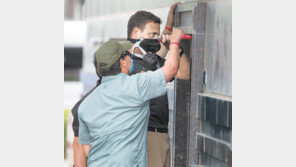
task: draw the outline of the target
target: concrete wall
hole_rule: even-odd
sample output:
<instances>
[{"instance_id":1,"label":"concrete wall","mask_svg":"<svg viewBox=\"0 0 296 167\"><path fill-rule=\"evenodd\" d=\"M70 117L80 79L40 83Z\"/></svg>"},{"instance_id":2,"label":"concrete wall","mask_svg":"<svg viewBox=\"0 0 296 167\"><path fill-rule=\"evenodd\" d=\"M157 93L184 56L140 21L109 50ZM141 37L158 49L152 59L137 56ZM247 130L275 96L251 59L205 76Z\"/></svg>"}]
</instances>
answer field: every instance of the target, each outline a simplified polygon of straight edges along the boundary
<instances>
[{"instance_id":1,"label":"concrete wall","mask_svg":"<svg viewBox=\"0 0 296 167\"><path fill-rule=\"evenodd\" d=\"M232 96L232 7L231 0L217 0L215 1L210 1L206 4L208 5L207 12L206 20L205 45L205 69L207 72L207 83L205 89L206 92L209 92L223 95Z\"/></svg>"},{"instance_id":2,"label":"concrete wall","mask_svg":"<svg viewBox=\"0 0 296 167\"><path fill-rule=\"evenodd\" d=\"M171 6L174 3L179 2L183 3L186 2L195 1L193 0L151 0L147 1L141 0L112 0L108 1L104 0L85 0L85 16L88 18L103 16L110 15L117 13L123 13L131 11L142 10L148 10L160 8L167 7Z\"/></svg>"}]
</instances>

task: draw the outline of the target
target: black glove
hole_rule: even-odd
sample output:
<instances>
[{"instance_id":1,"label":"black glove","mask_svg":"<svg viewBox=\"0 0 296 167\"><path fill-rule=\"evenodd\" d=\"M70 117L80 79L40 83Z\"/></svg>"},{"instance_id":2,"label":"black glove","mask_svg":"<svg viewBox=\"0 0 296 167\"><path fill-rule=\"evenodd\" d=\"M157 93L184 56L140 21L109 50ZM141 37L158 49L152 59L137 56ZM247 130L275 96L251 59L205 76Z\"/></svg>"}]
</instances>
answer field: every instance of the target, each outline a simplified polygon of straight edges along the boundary
<instances>
[{"instance_id":1,"label":"black glove","mask_svg":"<svg viewBox=\"0 0 296 167\"><path fill-rule=\"evenodd\" d=\"M145 54L143 58L144 66L147 70L155 71L157 68L158 61L156 55L151 53L146 53L148 54Z\"/></svg>"}]
</instances>

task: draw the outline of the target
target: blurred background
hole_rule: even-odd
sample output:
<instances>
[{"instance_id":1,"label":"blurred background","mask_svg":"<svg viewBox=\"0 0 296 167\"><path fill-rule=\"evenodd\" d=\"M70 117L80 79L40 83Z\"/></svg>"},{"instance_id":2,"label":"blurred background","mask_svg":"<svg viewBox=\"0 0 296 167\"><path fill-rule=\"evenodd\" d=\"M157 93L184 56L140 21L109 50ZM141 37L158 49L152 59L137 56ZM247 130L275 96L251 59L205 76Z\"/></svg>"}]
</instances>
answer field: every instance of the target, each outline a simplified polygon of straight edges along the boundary
<instances>
[{"instance_id":1,"label":"blurred background","mask_svg":"<svg viewBox=\"0 0 296 167\"><path fill-rule=\"evenodd\" d=\"M202 165L227 167L232 166L232 4L231 0L151 0L147 1L141 0L64 0L64 151L65 167L73 166L73 151L72 144L74 136L72 129L73 118L70 111L76 102L87 92L96 85L97 78L93 62L93 54L100 47L102 43L110 39L123 40L127 39L127 26L128 20L137 10L147 10L161 18L160 32L164 29L167 15L171 5L177 2L183 3L177 6L175 17L175 26L181 29L187 34L193 35L193 39L180 41L191 64L191 76L189 80L182 80L176 79L172 82L167 84L169 103L169 130L171 154L171 166L175 167L196 166Z\"/></svg>"}]
</instances>

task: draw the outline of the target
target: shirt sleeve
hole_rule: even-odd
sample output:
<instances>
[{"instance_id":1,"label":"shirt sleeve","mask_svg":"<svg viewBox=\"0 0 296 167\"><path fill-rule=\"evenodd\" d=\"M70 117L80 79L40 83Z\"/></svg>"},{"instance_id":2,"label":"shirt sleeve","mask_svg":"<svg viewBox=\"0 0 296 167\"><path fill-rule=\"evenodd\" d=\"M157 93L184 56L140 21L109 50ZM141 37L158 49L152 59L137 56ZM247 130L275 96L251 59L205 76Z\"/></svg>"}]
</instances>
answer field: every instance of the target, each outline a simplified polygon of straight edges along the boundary
<instances>
[{"instance_id":1,"label":"shirt sleeve","mask_svg":"<svg viewBox=\"0 0 296 167\"><path fill-rule=\"evenodd\" d=\"M81 117L78 116L79 120L79 143L85 145L91 144L90 143L90 132L87 125L81 118Z\"/></svg>"},{"instance_id":2,"label":"shirt sleeve","mask_svg":"<svg viewBox=\"0 0 296 167\"><path fill-rule=\"evenodd\" d=\"M77 137L78 137L79 127L78 112L78 107L80 103L78 102L72 109L71 111L74 119L73 118L72 128L74 132L74 136Z\"/></svg>"},{"instance_id":3,"label":"shirt sleeve","mask_svg":"<svg viewBox=\"0 0 296 167\"><path fill-rule=\"evenodd\" d=\"M152 72L152 71L145 72L138 75L138 81L137 83L139 95L142 100L145 101L161 96L165 94L167 89L166 88L166 84L164 72L160 69L157 70Z\"/></svg>"}]
</instances>

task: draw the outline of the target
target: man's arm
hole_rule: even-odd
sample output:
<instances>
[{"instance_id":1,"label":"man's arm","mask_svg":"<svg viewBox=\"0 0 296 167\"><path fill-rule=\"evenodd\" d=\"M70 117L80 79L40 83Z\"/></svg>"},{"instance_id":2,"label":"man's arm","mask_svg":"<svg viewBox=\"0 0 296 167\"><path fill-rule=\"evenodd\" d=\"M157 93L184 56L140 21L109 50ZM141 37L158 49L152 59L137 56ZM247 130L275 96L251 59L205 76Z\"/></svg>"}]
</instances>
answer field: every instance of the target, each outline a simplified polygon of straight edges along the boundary
<instances>
[{"instance_id":1,"label":"man's arm","mask_svg":"<svg viewBox=\"0 0 296 167\"><path fill-rule=\"evenodd\" d=\"M169 35L173 34L171 33L173 32L166 29L164 29L162 33L163 34L162 37L162 42L164 42L159 44L161 44L161 49L156 53L164 59L167 54L168 50L166 48L163 44L164 43L169 40L168 35ZM166 27L171 28L169 29L173 29L174 19L175 9L178 4L180 4L180 2L173 4L170 9L167 17ZM164 35L165 34L167 35Z\"/></svg>"},{"instance_id":2,"label":"man's arm","mask_svg":"<svg viewBox=\"0 0 296 167\"><path fill-rule=\"evenodd\" d=\"M74 163L75 167L86 167L87 163L86 161L87 155L85 153L83 145L79 144L78 142L79 138L78 137L74 137L73 147L74 155Z\"/></svg>"},{"instance_id":3,"label":"man's arm","mask_svg":"<svg viewBox=\"0 0 296 167\"><path fill-rule=\"evenodd\" d=\"M190 64L188 60L186 55L183 53L182 57L180 59L180 63L179 68L175 77L179 79L189 79L190 75ZM173 32L166 29L164 29L162 33L162 37L161 48L157 53L160 57L165 58L166 54L167 56L168 51L164 45L163 43L171 41L170 40L169 34L170 36L172 33ZM170 9L167 18L166 27L173 29L174 19L175 9L178 4L182 4L179 2L173 4Z\"/></svg>"},{"instance_id":4,"label":"man's arm","mask_svg":"<svg viewBox=\"0 0 296 167\"><path fill-rule=\"evenodd\" d=\"M137 100L138 98L141 102L145 102L149 100L163 95L167 92L166 83L170 81L174 78L177 73L180 59L180 56L179 43L182 37L183 31L177 28L173 30L171 39L172 41L170 45L170 52L164 64L164 66L159 69L155 71L148 71L147 73L143 73L138 75L135 75L138 91Z\"/></svg>"},{"instance_id":5,"label":"man's arm","mask_svg":"<svg viewBox=\"0 0 296 167\"><path fill-rule=\"evenodd\" d=\"M172 77L173 79L177 73L179 66L180 56L180 52L179 47L177 44L173 44L173 42L181 43L180 42L182 37L183 31L177 28L175 28L172 33L171 39L170 50L168 57L165 62L164 66L161 69L163 70L165 77L166 82L167 82L171 81Z\"/></svg>"},{"instance_id":6,"label":"man's arm","mask_svg":"<svg viewBox=\"0 0 296 167\"><path fill-rule=\"evenodd\" d=\"M74 132L73 150L74 154L74 163L75 167L86 167L86 156L84 152L83 146L82 145L78 143L79 137L78 138L79 127L78 112L78 108L81 103L82 102L84 98L83 98L73 107L72 112L74 119L72 127Z\"/></svg>"},{"instance_id":7,"label":"man's arm","mask_svg":"<svg viewBox=\"0 0 296 167\"><path fill-rule=\"evenodd\" d=\"M188 60L187 55L184 54L186 53L183 53L181 58L180 59L180 63L179 68L177 72L177 76L176 74L175 78L187 80L190 78L190 64Z\"/></svg>"}]
</instances>

